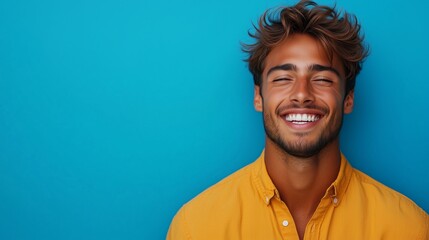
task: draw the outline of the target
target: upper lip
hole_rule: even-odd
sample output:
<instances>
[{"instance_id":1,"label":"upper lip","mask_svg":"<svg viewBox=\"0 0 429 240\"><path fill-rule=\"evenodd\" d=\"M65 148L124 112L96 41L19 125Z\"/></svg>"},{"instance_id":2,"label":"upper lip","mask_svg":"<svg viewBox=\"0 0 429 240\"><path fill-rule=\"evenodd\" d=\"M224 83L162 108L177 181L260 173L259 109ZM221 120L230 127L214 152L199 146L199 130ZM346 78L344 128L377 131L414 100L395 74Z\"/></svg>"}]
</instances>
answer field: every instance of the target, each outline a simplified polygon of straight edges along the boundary
<instances>
[{"instance_id":1,"label":"upper lip","mask_svg":"<svg viewBox=\"0 0 429 240\"><path fill-rule=\"evenodd\" d=\"M280 116L284 117L290 114L302 114L315 115L322 116L326 114L326 112L318 109L312 108L289 108L291 109L287 109L279 113Z\"/></svg>"}]
</instances>

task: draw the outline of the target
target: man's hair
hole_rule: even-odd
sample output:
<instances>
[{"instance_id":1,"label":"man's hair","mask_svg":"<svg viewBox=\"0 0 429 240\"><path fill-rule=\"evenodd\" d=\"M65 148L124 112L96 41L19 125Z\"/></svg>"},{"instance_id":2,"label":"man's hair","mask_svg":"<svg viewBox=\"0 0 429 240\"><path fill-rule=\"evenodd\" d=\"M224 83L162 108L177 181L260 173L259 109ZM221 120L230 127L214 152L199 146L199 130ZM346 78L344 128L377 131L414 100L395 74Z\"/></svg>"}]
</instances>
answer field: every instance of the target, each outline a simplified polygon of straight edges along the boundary
<instances>
[{"instance_id":1,"label":"man's hair","mask_svg":"<svg viewBox=\"0 0 429 240\"><path fill-rule=\"evenodd\" d=\"M266 58L272 49L280 44L281 42L294 34L307 34L315 38L323 47L331 63L335 53L338 56L345 70L346 86L346 93L354 89L356 77L361 69L363 61L368 54L368 49L363 42L363 36L360 35L360 25L355 16L345 12L343 13L336 11L335 7L320 6L312 1L301 1L294 6L290 7L279 8L275 10L267 10L259 19L258 27L254 25L255 33L247 33L257 41L252 44L243 44L243 51L249 54L247 61L254 80L255 85L260 86Z\"/></svg>"}]
</instances>

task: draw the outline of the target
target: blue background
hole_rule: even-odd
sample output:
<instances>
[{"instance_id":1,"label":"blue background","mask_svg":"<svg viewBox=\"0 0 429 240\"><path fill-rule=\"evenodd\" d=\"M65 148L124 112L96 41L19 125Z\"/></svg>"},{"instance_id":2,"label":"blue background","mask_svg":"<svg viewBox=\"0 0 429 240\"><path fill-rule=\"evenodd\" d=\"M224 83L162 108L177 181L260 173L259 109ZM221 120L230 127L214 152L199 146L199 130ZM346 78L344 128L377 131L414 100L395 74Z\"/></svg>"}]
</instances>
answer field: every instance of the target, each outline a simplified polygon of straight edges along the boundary
<instances>
[{"instance_id":1,"label":"blue background","mask_svg":"<svg viewBox=\"0 0 429 240\"><path fill-rule=\"evenodd\" d=\"M240 41L249 42L247 31L265 9L294 1L221 0L217 1L118 1L111 0L27 1L0 1L0 239L163 239L173 216L180 206L204 189L255 159L263 148L264 135L260 113L255 112L252 105L253 85L239 45ZM429 211L429 138L427 96L429 89L428 59L429 43L427 12L429 3L423 0L393 1L338 0L337 6L356 14L361 21L371 53L358 80L355 95L355 111L346 118L342 134L342 149L353 165L378 180L410 197L424 209Z\"/></svg>"}]
</instances>

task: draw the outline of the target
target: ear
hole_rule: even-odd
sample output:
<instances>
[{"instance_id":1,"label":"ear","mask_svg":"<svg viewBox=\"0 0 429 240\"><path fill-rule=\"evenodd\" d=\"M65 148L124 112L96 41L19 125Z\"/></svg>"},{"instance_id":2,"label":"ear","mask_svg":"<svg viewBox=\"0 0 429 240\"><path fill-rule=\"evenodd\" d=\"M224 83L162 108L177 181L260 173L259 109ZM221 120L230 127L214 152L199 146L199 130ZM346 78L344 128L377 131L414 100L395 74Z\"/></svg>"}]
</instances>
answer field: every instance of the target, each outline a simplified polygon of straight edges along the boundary
<instances>
[{"instance_id":1,"label":"ear","mask_svg":"<svg viewBox=\"0 0 429 240\"><path fill-rule=\"evenodd\" d=\"M354 101L354 90L351 90L347 95L345 98L344 103L344 113L347 114L351 113L353 111Z\"/></svg>"},{"instance_id":2,"label":"ear","mask_svg":"<svg viewBox=\"0 0 429 240\"><path fill-rule=\"evenodd\" d=\"M256 111L261 112L262 112L263 108L262 100L262 96L260 94L260 86L255 85L254 88L254 107Z\"/></svg>"}]
</instances>

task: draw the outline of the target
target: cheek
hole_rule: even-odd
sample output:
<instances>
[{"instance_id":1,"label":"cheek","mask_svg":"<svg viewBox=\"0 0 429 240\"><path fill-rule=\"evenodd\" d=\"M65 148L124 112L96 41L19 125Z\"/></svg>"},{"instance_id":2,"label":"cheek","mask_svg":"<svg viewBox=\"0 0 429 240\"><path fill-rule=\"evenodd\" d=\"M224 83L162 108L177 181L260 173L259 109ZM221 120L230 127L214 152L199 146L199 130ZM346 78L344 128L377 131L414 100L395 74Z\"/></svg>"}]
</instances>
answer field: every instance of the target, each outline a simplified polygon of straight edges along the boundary
<instances>
[{"instance_id":1,"label":"cheek","mask_svg":"<svg viewBox=\"0 0 429 240\"><path fill-rule=\"evenodd\" d=\"M330 91L326 91L317 93L317 99L325 104L333 114L337 113L338 112L342 113L343 109L344 96L343 95L340 91L333 89Z\"/></svg>"},{"instance_id":2,"label":"cheek","mask_svg":"<svg viewBox=\"0 0 429 240\"><path fill-rule=\"evenodd\" d=\"M343 91L341 91L335 87L328 87L330 88L326 88L316 89L315 92L316 94L326 99L338 99L342 101L344 95Z\"/></svg>"},{"instance_id":3,"label":"cheek","mask_svg":"<svg viewBox=\"0 0 429 240\"><path fill-rule=\"evenodd\" d=\"M283 94L275 93L270 93L265 95L266 97L263 98L263 100L264 110L272 112L275 112L276 110L283 101L284 101L285 97Z\"/></svg>"},{"instance_id":4,"label":"cheek","mask_svg":"<svg viewBox=\"0 0 429 240\"><path fill-rule=\"evenodd\" d=\"M287 99L289 99L290 93L290 88L288 87L282 86L284 87L272 87L265 90L264 95L270 102L274 104L278 104L286 100Z\"/></svg>"}]
</instances>

